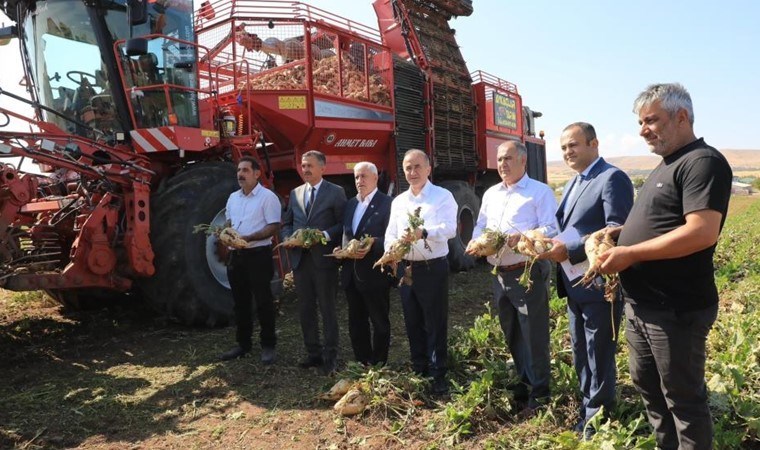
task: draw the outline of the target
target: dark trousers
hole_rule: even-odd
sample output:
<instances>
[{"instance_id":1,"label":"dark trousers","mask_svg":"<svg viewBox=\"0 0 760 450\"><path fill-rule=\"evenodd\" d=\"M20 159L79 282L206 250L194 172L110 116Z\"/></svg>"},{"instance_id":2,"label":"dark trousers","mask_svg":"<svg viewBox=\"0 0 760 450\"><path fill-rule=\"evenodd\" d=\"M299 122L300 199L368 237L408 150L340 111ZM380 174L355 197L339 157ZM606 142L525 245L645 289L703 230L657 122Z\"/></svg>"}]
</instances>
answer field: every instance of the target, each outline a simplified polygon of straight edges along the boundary
<instances>
[{"instance_id":1,"label":"dark trousers","mask_svg":"<svg viewBox=\"0 0 760 450\"><path fill-rule=\"evenodd\" d=\"M355 358L359 362L367 364L386 364L390 342L389 297L390 286L370 290L364 290L357 287L358 282L354 278L345 289L348 306L349 333Z\"/></svg>"},{"instance_id":2,"label":"dark trousers","mask_svg":"<svg viewBox=\"0 0 760 450\"><path fill-rule=\"evenodd\" d=\"M707 392L705 380L706 341L708 333L717 317L717 305L699 311L677 312L670 310L657 310L626 303L625 310L627 325L626 331L629 353L629 364L632 381L643 398L649 421L654 428L658 446L664 450L699 450L712 448L713 424L707 401Z\"/></svg>"},{"instance_id":3,"label":"dark trousers","mask_svg":"<svg viewBox=\"0 0 760 450\"><path fill-rule=\"evenodd\" d=\"M409 342L412 365L415 372L436 378L445 377L447 370L448 285L449 266L447 259L443 258L412 264L412 286L404 284L400 287L400 294L406 330Z\"/></svg>"},{"instance_id":4,"label":"dark trousers","mask_svg":"<svg viewBox=\"0 0 760 450\"><path fill-rule=\"evenodd\" d=\"M603 407L608 415L614 405L615 401L616 369L615 358L617 343L612 337L617 335L622 313L622 299L612 303L606 301L576 302L568 298L569 329L572 343L574 365L578 378L582 401L580 412L580 418L582 426L589 420Z\"/></svg>"},{"instance_id":5,"label":"dark trousers","mask_svg":"<svg viewBox=\"0 0 760 450\"><path fill-rule=\"evenodd\" d=\"M530 277L533 283L529 291L518 283L523 268L499 273L494 282L494 298L505 339L512 355L518 376L523 385L531 387L529 395L529 406L536 407L545 402L550 394L549 322L549 308L548 301L550 266L549 261L536 261L531 270Z\"/></svg>"},{"instance_id":6,"label":"dark trousers","mask_svg":"<svg viewBox=\"0 0 760 450\"><path fill-rule=\"evenodd\" d=\"M236 250L231 253L227 273L233 297L236 322L236 339L241 348L247 351L251 351L253 326L252 296L255 301L260 331L260 342L262 347L274 348L276 343L275 324L275 311L273 297L271 291L271 281L274 273L271 246L250 249Z\"/></svg>"},{"instance_id":7,"label":"dark trousers","mask_svg":"<svg viewBox=\"0 0 760 450\"><path fill-rule=\"evenodd\" d=\"M298 268L293 270L295 286L299 304L299 314L304 344L309 358L321 357L327 362L335 362L338 354L339 332L336 309L336 300L338 280L338 271L337 266L324 269L315 267L311 255L302 255ZM324 336L324 348L320 342L319 317L321 313Z\"/></svg>"}]
</instances>

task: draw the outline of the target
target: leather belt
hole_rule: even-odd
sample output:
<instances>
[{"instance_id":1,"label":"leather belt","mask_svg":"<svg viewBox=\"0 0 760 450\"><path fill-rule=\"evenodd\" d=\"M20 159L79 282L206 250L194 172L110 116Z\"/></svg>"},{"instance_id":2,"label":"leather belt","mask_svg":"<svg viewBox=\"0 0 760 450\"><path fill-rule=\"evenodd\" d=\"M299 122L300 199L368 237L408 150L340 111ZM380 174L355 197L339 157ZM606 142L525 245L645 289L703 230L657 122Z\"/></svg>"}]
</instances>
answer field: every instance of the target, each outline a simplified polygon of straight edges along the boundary
<instances>
[{"instance_id":1,"label":"leather belt","mask_svg":"<svg viewBox=\"0 0 760 450\"><path fill-rule=\"evenodd\" d=\"M404 260L405 263L414 267L415 266L427 264L431 264L447 259L447 256L443 256L441 257L424 260Z\"/></svg>"},{"instance_id":2,"label":"leather belt","mask_svg":"<svg viewBox=\"0 0 760 450\"><path fill-rule=\"evenodd\" d=\"M498 266L498 271L503 272L507 272L514 271L519 269L523 269L526 265L527 263L524 261L522 262L510 265L502 266Z\"/></svg>"},{"instance_id":3,"label":"leather belt","mask_svg":"<svg viewBox=\"0 0 760 450\"><path fill-rule=\"evenodd\" d=\"M265 252L271 253L272 249L272 245L268 245L264 246L254 247L248 248L232 250L233 254L252 254L256 253Z\"/></svg>"}]
</instances>

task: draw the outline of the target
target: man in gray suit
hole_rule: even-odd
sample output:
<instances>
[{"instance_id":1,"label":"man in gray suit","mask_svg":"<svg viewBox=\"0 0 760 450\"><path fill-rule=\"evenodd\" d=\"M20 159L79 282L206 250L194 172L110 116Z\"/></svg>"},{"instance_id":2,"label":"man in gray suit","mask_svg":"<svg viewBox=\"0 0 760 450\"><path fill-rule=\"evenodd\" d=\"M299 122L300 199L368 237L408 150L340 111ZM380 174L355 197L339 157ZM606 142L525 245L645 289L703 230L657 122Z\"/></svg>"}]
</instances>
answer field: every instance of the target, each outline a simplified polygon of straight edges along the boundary
<instances>
[{"instance_id":1,"label":"man in gray suit","mask_svg":"<svg viewBox=\"0 0 760 450\"><path fill-rule=\"evenodd\" d=\"M326 162L325 154L312 150L303 154L301 162L302 177L306 183L291 191L287 209L283 217L282 238L286 238L299 229L311 228L321 230L327 239L327 245L317 244L309 248L293 247L288 248L289 261L293 270L295 286L299 302L299 312L301 325L307 357L298 364L301 368L320 367L322 373L326 375L335 371L337 359L339 334L336 310L336 299L338 280L338 266L334 258L326 257L341 242L343 227L343 218L346 196L343 188L327 181L322 178ZM318 319L321 313L324 336L324 348L321 344Z\"/></svg>"},{"instance_id":2,"label":"man in gray suit","mask_svg":"<svg viewBox=\"0 0 760 450\"><path fill-rule=\"evenodd\" d=\"M579 174L566 183L563 197L556 215L561 232L575 231L572 239L556 240L553 249L542 256L560 263L579 264L587 260L582 237L604 228L620 226L624 223L633 205L633 188L629 177L622 171L599 157L598 142L593 125L583 122L577 122L567 126L563 131L560 140L563 157L568 166ZM615 402L616 367L615 362L616 342L613 338L619 325L623 304L619 297L613 304L606 301L602 290L593 286L588 288L577 285L578 277L574 275L570 278L562 267L557 266L557 290L560 298L567 297L567 308L575 368L579 381L582 400L575 431L584 433L586 439L595 431L587 426L589 420L603 407L608 414Z\"/></svg>"}]
</instances>

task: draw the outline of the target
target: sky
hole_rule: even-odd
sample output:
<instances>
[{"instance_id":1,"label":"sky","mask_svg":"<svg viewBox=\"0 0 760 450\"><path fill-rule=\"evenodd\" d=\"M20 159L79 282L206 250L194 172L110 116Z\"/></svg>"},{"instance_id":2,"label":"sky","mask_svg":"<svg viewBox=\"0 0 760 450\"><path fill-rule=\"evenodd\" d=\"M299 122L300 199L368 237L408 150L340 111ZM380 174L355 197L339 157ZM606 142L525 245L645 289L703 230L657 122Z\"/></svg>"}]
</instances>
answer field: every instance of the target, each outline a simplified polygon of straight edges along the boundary
<instances>
[{"instance_id":1,"label":"sky","mask_svg":"<svg viewBox=\"0 0 760 450\"><path fill-rule=\"evenodd\" d=\"M602 157L650 154L638 132L637 116L632 113L632 104L637 95L651 83L680 82L690 91L694 105L696 134L718 149L760 149L760 2L753 0L673 0L669 1L551 0L473 0L474 14L450 22L470 71L482 70L516 84L525 104L544 114L535 125L546 134L548 160L560 160L559 137L565 125L578 121L590 122L597 129ZM376 28L376 18L370 1L344 0L314 0L302 2ZM11 92L24 93L18 82L22 74L15 41L0 48L0 87ZM7 18L0 16L0 23L10 24ZM9 100L0 96L3 105Z\"/></svg>"}]
</instances>

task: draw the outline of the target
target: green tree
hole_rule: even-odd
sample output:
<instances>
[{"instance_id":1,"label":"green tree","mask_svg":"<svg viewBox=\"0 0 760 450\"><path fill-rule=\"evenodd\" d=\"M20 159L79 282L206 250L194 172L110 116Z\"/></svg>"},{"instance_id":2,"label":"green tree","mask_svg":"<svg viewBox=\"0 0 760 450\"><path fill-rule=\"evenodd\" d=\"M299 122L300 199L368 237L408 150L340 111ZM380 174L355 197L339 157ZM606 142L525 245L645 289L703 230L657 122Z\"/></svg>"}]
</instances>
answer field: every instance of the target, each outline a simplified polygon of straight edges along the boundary
<instances>
[{"instance_id":1,"label":"green tree","mask_svg":"<svg viewBox=\"0 0 760 450\"><path fill-rule=\"evenodd\" d=\"M644 184L645 178L640 176L636 176L631 179L634 188L637 189L639 188Z\"/></svg>"}]
</instances>

